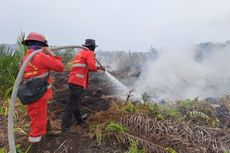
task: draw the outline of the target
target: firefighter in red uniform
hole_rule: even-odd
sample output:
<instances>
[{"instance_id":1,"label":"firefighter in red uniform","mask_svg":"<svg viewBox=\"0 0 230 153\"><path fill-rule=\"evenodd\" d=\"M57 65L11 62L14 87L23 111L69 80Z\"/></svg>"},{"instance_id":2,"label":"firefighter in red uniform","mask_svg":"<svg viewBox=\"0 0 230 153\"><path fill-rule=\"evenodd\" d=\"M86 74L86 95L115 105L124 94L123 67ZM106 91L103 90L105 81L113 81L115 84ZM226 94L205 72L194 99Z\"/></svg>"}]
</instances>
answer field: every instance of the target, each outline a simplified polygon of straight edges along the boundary
<instances>
[{"instance_id":1,"label":"firefighter in red uniform","mask_svg":"<svg viewBox=\"0 0 230 153\"><path fill-rule=\"evenodd\" d=\"M77 54L73 59L73 63L72 67L68 81L70 92L69 101L64 113L62 121L62 128L63 132L72 132L70 128L72 120L72 116L73 114L75 119L78 123L78 124L82 123L88 116L88 114L84 114L82 115L80 111L80 106L81 98L83 91L83 89L87 88L88 84L88 76L90 71L94 71L95 72L98 70L103 70L104 72L104 68L96 66L95 54L94 51L97 46L94 39L86 39L84 44L82 45L88 48L90 50L84 49L80 50Z\"/></svg>"},{"instance_id":2,"label":"firefighter in red uniform","mask_svg":"<svg viewBox=\"0 0 230 153\"><path fill-rule=\"evenodd\" d=\"M63 71L64 69L64 65L62 64L61 57L55 56L55 54L48 49L48 45L47 41L43 35L33 32L28 35L27 39L23 41L21 43L29 48L26 55L23 60L24 62L30 54L34 51L38 50L39 49L43 49L43 52L40 52L35 55L30 62L25 70L25 72L23 76L23 80L30 79L36 77L38 77L45 78L49 73L52 70L59 72ZM40 142L42 138L46 133L47 119L47 101L52 98L51 78L49 78L48 81L49 84L48 89L44 95L38 100L28 105L27 106L27 110L30 117L30 123L29 142L33 143L32 147L35 148L30 150L33 152L36 152L35 149L38 146L38 142Z\"/></svg>"}]
</instances>

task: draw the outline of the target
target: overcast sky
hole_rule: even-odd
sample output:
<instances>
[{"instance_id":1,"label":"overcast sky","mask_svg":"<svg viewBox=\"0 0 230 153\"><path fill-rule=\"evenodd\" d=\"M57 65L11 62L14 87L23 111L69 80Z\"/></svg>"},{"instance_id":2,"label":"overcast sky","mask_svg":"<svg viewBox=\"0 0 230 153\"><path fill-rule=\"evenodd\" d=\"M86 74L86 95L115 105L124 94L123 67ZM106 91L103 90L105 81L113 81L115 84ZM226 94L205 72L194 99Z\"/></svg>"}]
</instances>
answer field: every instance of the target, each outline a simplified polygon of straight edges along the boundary
<instances>
[{"instance_id":1,"label":"overcast sky","mask_svg":"<svg viewBox=\"0 0 230 153\"><path fill-rule=\"evenodd\" d=\"M107 50L121 50L144 51L148 50L151 46L162 49L171 46L175 46L186 45L206 41L222 42L230 39L230 0L39 0L35 1L31 0L0 0L1 3L0 16L1 21L0 26L0 43L14 43L21 30L27 34L32 31L41 33L47 36L48 41L52 45L57 45L82 44L85 38L94 38L99 46L98 49Z\"/></svg>"}]
</instances>

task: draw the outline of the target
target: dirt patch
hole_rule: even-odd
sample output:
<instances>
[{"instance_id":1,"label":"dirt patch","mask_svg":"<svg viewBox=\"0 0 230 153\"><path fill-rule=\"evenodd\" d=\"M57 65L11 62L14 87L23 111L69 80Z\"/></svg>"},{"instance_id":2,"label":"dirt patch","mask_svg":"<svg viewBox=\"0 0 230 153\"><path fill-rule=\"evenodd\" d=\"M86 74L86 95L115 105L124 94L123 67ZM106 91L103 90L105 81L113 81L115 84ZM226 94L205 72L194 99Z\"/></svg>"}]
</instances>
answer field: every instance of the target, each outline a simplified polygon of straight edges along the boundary
<instances>
[{"instance_id":1,"label":"dirt patch","mask_svg":"<svg viewBox=\"0 0 230 153\"><path fill-rule=\"evenodd\" d=\"M107 97L113 93L113 92L110 88L109 82L107 82L106 78L100 73L97 74L91 74L89 84L89 88L85 90L83 96L81 104L82 105L81 109L83 113L84 112L90 113L90 117L86 123L81 125L75 124L72 125L73 128L76 129L76 134L70 135L63 134L57 137L52 137L46 136L43 140L40 147L40 152L78 152L91 153L112 152L116 149L108 144L104 146L96 146L96 140L92 138L89 132L90 121L96 113L101 112L106 110L110 107L111 103L111 98ZM51 121L51 125L52 129L56 129L61 130L61 119L63 115L65 107L68 101L69 93L67 82L68 72L64 72L62 73L56 73L53 75L55 79L54 80L54 88L55 88L53 96L53 101L49 105L49 117Z\"/></svg>"},{"instance_id":2,"label":"dirt patch","mask_svg":"<svg viewBox=\"0 0 230 153\"><path fill-rule=\"evenodd\" d=\"M44 137L39 147L39 152L43 153L62 152L86 152L90 153L97 152L99 153L104 152L110 152L115 149L109 145L101 146L100 147L96 145L96 142L89 133L89 128L90 124L89 122L90 118L94 116L98 112L105 111L110 107L111 103L111 98L107 97L113 93L113 92L108 81L106 79L103 73L99 73L95 74L91 73L89 83L89 88L85 90L83 96L81 104L82 106L81 110L90 114L89 120L85 123L81 125L77 125L76 123L73 123L73 128L76 129L76 134L72 135L68 135L62 134L63 135L53 137L47 136ZM49 121L50 119L52 129L61 130L61 121L64 111L66 105L68 101L69 93L68 87L67 80L69 73L67 72L60 73L51 73L54 81L53 86L53 100L49 104L48 108L49 116ZM7 130L7 116L4 115L0 115L0 148L5 148L3 149L8 150ZM24 134L20 132L16 132L15 138L16 140L16 144L20 144L20 148L25 151L29 145L27 140L28 138L28 129L24 129ZM18 121L15 122L15 128L19 120L24 123L29 125L29 117L22 115ZM0 100L1 107L4 100Z\"/></svg>"},{"instance_id":3,"label":"dirt patch","mask_svg":"<svg viewBox=\"0 0 230 153\"><path fill-rule=\"evenodd\" d=\"M0 141L1 139L0 144L0 148L4 148L6 144L7 140L7 135L6 134L7 132L5 122L6 124L6 122L3 117L4 116L0 116Z\"/></svg>"}]
</instances>

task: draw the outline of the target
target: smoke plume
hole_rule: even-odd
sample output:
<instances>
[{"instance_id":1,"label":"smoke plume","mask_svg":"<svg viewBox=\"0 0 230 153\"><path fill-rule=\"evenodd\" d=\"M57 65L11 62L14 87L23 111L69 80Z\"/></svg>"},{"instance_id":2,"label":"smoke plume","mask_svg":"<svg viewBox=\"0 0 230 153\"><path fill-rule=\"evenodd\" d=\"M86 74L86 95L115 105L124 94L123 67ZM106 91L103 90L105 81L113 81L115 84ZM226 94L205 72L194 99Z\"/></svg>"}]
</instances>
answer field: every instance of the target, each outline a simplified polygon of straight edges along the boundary
<instances>
[{"instance_id":1,"label":"smoke plume","mask_svg":"<svg viewBox=\"0 0 230 153\"><path fill-rule=\"evenodd\" d=\"M153 61L149 60L143 70L141 75L135 84L135 93L141 95L146 92L155 100L164 99L178 99L193 98L197 97L201 98L212 97L219 97L229 95L230 91L230 59L229 61L230 53L230 45L226 46L222 47L208 48L202 48L202 50L199 50L196 48L189 49L173 50L172 49L165 51L161 52L157 60ZM196 56L197 54L197 51L199 51L202 56L202 60L197 60ZM202 54L202 51L206 53L206 54Z\"/></svg>"}]
</instances>

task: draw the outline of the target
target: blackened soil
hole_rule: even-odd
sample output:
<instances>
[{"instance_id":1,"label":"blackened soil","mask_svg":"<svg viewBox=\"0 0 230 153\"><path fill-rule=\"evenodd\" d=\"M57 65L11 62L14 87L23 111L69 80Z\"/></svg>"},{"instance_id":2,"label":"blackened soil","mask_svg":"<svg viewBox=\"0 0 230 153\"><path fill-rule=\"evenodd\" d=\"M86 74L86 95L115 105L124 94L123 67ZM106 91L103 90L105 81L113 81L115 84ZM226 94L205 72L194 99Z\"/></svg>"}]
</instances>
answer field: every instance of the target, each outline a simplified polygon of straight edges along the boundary
<instances>
[{"instance_id":1,"label":"blackened soil","mask_svg":"<svg viewBox=\"0 0 230 153\"><path fill-rule=\"evenodd\" d=\"M77 123L73 122L72 128L77 132L73 134L62 134L59 136L46 136L43 140L40 146L40 152L50 153L57 152L83 153L95 153L110 152L114 152L115 148L114 148L108 144L103 144L105 145L98 146L96 141L89 133L89 127L90 123L87 119L86 123L79 125ZM111 104L110 100L106 97L112 94L113 92L108 81L106 79L103 73L90 74L89 88L85 90L82 98L81 107L82 112L90 113L90 118L97 112L105 111L109 108ZM57 130L61 130L61 121L65 107L68 101L69 92L68 89L67 80L68 76L68 72L61 73L54 73L54 87L55 89L53 95L54 95L53 100L49 105L49 118L51 122L51 128Z\"/></svg>"}]
</instances>

